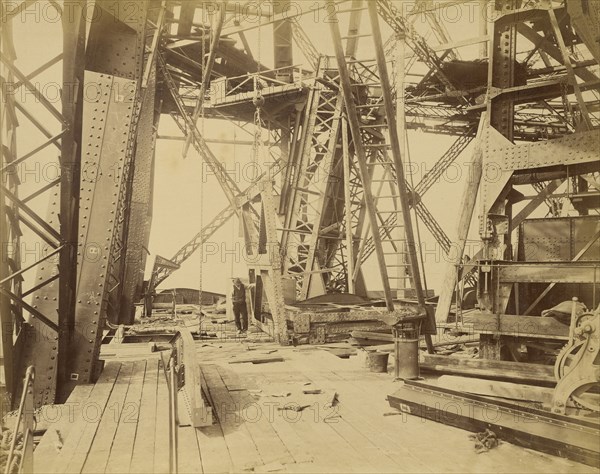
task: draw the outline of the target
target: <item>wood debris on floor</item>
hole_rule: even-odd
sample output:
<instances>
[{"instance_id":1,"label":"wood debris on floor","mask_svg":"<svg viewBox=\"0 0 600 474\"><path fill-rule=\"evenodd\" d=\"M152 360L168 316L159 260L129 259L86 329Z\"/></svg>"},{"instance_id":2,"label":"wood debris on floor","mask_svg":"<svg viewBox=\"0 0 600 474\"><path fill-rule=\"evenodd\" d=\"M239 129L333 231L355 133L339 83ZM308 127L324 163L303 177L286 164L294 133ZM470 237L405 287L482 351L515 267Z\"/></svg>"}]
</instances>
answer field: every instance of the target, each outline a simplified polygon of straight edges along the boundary
<instances>
[{"instance_id":1,"label":"wood debris on floor","mask_svg":"<svg viewBox=\"0 0 600 474\"><path fill-rule=\"evenodd\" d=\"M325 349L301 347L283 347L273 343L237 342L233 339L217 343L198 340L195 345L216 421L210 427L195 429L186 425L178 427L178 472L518 472L525 468L530 472L596 472L588 466L521 448L505 442L482 454L475 450L467 432L391 410L385 397L396 390L401 382L395 382L391 374L369 372L358 357L339 358ZM50 426L36 450L35 457L40 471L49 472L168 472L168 400L167 385L159 353L151 353L146 344L109 344L104 346L108 361L100 379L95 385L77 387L65 407L72 407L72 423L65 417ZM254 355L281 358L279 362L258 364L229 362L249 360Z\"/></svg>"}]
</instances>

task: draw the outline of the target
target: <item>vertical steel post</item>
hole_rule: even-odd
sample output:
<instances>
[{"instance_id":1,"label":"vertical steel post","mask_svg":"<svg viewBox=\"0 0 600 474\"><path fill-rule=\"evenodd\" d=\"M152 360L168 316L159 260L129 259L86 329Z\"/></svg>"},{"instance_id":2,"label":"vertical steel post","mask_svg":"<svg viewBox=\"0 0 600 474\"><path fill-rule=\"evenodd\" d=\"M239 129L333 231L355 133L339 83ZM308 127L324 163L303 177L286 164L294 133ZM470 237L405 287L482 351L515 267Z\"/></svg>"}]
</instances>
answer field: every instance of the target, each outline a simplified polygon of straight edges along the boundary
<instances>
[{"instance_id":1,"label":"vertical steel post","mask_svg":"<svg viewBox=\"0 0 600 474\"><path fill-rule=\"evenodd\" d=\"M353 294L355 290L354 267L353 229L352 224L352 208L350 182L351 169L351 156L349 151L348 128L347 120L344 113L341 124L342 132L343 166L344 185L345 219L346 254L347 267L346 271L347 275L347 291Z\"/></svg>"},{"instance_id":2,"label":"vertical steel post","mask_svg":"<svg viewBox=\"0 0 600 474\"><path fill-rule=\"evenodd\" d=\"M175 361L172 356L169 361L169 368L168 372L169 378L169 411L170 451L170 474L176 474L178 471L178 434L177 430L178 422L178 407L177 409L178 383L175 368Z\"/></svg>"},{"instance_id":3,"label":"vertical steel post","mask_svg":"<svg viewBox=\"0 0 600 474\"><path fill-rule=\"evenodd\" d=\"M371 187L371 179L368 168L366 155L361 135L356 106L353 96L351 83L342 45L342 41L337 18L334 18L329 24L340 76L340 82L346 107L347 114L357 158L359 172L363 187L365 205L371 229L383 287L387 309L393 311L394 307L384 254L380 237L380 233L376 215L377 211ZM331 11L336 11L334 2L327 2Z\"/></svg>"},{"instance_id":4,"label":"vertical steel post","mask_svg":"<svg viewBox=\"0 0 600 474\"><path fill-rule=\"evenodd\" d=\"M400 143L388 74L377 10L377 3L369 2L368 7L374 41L377 62L389 132L390 145L396 171L396 177L406 237L406 243L412 277L412 282L419 306L426 310L425 299L421 279L415 239L413 231L403 165L400 148ZM435 319L433 314L428 313L427 325L430 332L435 332ZM428 337L428 346L432 353L431 339Z\"/></svg>"},{"instance_id":5,"label":"vertical steel post","mask_svg":"<svg viewBox=\"0 0 600 474\"><path fill-rule=\"evenodd\" d=\"M76 298L79 216L82 128L86 24L84 13L87 4L87 0L76 0L69 3L69 15L62 15L63 41L63 68L62 113L65 124L65 132L61 140L60 213L60 230L63 247L60 253L59 262L60 275L59 284L58 324L57 384L62 384L69 378L68 363L72 349L73 333L75 329L75 308Z\"/></svg>"}]
</instances>

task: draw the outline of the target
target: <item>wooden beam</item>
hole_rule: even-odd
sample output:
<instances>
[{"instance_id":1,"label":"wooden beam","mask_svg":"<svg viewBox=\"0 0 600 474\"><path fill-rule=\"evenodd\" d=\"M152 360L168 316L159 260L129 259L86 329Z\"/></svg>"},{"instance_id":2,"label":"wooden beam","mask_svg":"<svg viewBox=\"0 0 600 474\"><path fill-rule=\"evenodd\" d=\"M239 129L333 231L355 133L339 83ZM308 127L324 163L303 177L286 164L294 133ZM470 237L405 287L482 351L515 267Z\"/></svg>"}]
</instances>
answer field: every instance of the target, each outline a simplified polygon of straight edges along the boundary
<instances>
[{"instance_id":1,"label":"wooden beam","mask_svg":"<svg viewBox=\"0 0 600 474\"><path fill-rule=\"evenodd\" d=\"M387 397L390 405L404 413L478 433L488 430L492 431L495 438L556 456L562 456L597 468L600 462L600 455L598 451L598 439L600 435L596 416L588 420L571 417L539 409L521 406L521 404L487 398L483 396L459 392L439 386L407 380L397 391Z\"/></svg>"},{"instance_id":2,"label":"wooden beam","mask_svg":"<svg viewBox=\"0 0 600 474\"><path fill-rule=\"evenodd\" d=\"M469 319L473 332L483 334L504 335L521 338L567 340L569 327L552 318L548 317L503 314L499 319L490 313L486 313L475 311L469 313Z\"/></svg>"},{"instance_id":3,"label":"wooden beam","mask_svg":"<svg viewBox=\"0 0 600 474\"><path fill-rule=\"evenodd\" d=\"M549 388L530 385L507 382L483 380L475 378L465 377L450 375L443 375L438 380L439 385L445 388L462 392L498 398L525 401L540 402L548 406L552 405L553 390Z\"/></svg>"},{"instance_id":4,"label":"wooden beam","mask_svg":"<svg viewBox=\"0 0 600 474\"><path fill-rule=\"evenodd\" d=\"M515 382L537 383L551 386L555 385L556 381L554 377L553 366L517 362L501 361L486 359L467 359L437 355L425 354L420 365L421 370L432 372L437 372L489 379L498 380L509 380Z\"/></svg>"},{"instance_id":5,"label":"wooden beam","mask_svg":"<svg viewBox=\"0 0 600 474\"><path fill-rule=\"evenodd\" d=\"M482 175L482 157L483 155L479 139L473 154L473 163L472 172L467 179L459 207L460 213L457 228L457 238L455 243L456 257L454 261L447 262L437 307L436 306L435 319L437 324L442 323L446 323L452 302L452 298L454 293L458 277L457 267L462 261L471 222L476 204L477 196ZM480 119L479 136L483 130L486 119L485 112Z\"/></svg>"},{"instance_id":6,"label":"wooden beam","mask_svg":"<svg viewBox=\"0 0 600 474\"><path fill-rule=\"evenodd\" d=\"M590 248L600 236L600 231L597 231L592 237L577 254L571 261L573 262L579 261L581 258ZM540 294L528 307L523 314L526 315L552 290L555 287L556 283L550 283Z\"/></svg>"}]
</instances>

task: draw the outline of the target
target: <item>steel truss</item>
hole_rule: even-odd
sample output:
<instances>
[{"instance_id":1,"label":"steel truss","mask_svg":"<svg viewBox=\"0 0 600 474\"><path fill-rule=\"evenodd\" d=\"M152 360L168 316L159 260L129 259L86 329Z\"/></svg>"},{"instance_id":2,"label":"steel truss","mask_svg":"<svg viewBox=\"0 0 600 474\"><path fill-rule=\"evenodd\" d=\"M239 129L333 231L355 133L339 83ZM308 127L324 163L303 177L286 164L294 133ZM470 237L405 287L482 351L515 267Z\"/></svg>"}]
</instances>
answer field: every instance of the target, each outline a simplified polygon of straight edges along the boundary
<instances>
[{"instance_id":1,"label":"steel truss","mask_svg":"<svg viewBox=\"0 0 600 474\"><path fill-rule=\"evenodd\" d=\"M505 331L515 314L526 319L533 308L553 306L552 289L571 280L595 285L599 262L592 249L597 249L597 237L592 228L586 228L584 241L575 243L581 251L551 265L552 271L540 269L547 257L540 254L532 258L513 246L513 231L520 229L519 246L523 245L523 225L530 225L526 219L541 204L548 202L553 212L557 210L556 202L552 195L566 180L582 184L582 192L566 191L562 205L565 209L572 207L582 216L597 212L599 205L592 195L587 195L589 174L598 172L597 148L600 144L597 126L597 115L589 105L597 101L598 86L594 74L588 69L574 69L575 62L565 44L565 9L550 2L531 2L527 5L515 0L498 3L499 13L493 28L489 80L486 126L480 140L483 167L499 166L498 180L484 174L479 189L481 204L479 229L484 249L463 269L463 275L477 269L479 281L477 292L480 311L475 318L477 328L494 318L498 322L494 337L487 331L482 337L483 356L491 358L506 357L520 332ZM517 126L515 111L520 104L542 101L547 104L558 95L563 101L561 116L566 127L563 137L532 143L514 144ZM561 65L565 74L517 85L514 66L517 53L517 42L521 35L530 40L534 37L529 22L543 23L548 26L542 41L536 42L536 47ZM592 11L583 24L574 22L572 26L583 41L578 46L588 65L598 66L597 58L591 59L595 45L588 45L587 31L577 31L590 23L598 24L598 17ZM512 205L521 199L513 186L532 183L539 192L519 214L513 214ZM545 282L549 284L533 301L521 300L528 287ZM569 221L562 209L549 225L556 229ZM540 325L538 334L527 336L541 338L552 337ZM583 266L576 262L581 259L586 260ZM598 301L589 301L594 307ZM560 337L566 338L566 331Z\"/></svg>"},{"instance_id":2,"label":"steel truss","mask_svg":"<svg viewBox=\"0 0 600 474\"><path fill-rule=\"evenodd\" d=\"M393 212L383 212L389 182L397 181L396 168L390 161L388 115L382 119L381 110L386 104L381 95L374 95L368 91L387 79L379 75L382 60L377 67L372 59L355 61L352 52L360 37L360 16L369 6L355 0L346 11L351 14L344 57L349 59L346 67L359 120L360 140L347 136L347 155L353 156L348 175L344 177L344 133L348 112L339 99L343 86L342 77L319 52L293 15L288 30L315 71L313 79L302 84L311 84L305 105L289 123L289 157L282 157L282 185L279 202L283 272L295 276L299 297L304 298L324 292L346 291L352 287L364 291L360 267L383 244L389 245L392 253L402 252L404 236L397 242L391 231L399 232L401 227L399 201L401 196L392 190ZM486 84L472 90L463 90L449 75L448 62L458 59L460 47L473 42L453 43L442 26L431 18L426 7L415 14L424 14L440 44L436 45L417 32L409 20L403 17L392 2L382 0L376 3L378 14L395 32L383 47L390 53L401 37L413 53L407 64L409 71L418 61L430 70L418 83L409 85L406 101L407 128L421 128L430 132L460 135L413 191L407 183L401 183L408 196L408 202L444 250L449 251L453 244L420 199L475 137L475 130L486 107L478 98L489 88ZM588 72L589 60L577 60L571 70L545 62L545 68L534 67L538 59L547 56L559 61L563 52L527 24L540 8L534 3L516 11L525 14L522 22L504 32L503 41L515 36L517 31L533 41L535 49L528 54L527 85L518 85L513 81L501 91L495 83L491 88L490 100L505 110L513 139L537 141L569 135L575 130L573 106L559 97L594 90L596 77ZM233 188L224 175L220 179L230 201L237 203L221 213L170 260L177 265L155 266L153 285L162 281L230 217L244 206L254 216L251 220L258 229L257 211L241 195L249 194ZM183 77L191 77L165 64L165 68L183 80L178 87L168 87L177 104L182 133L189 133L193 128L185 118L190 112L188 104L197 96L188 92L195 87ZM224 25L220 34L209 34L210 38L239 34L247 54L251 56L250 46L242 35L247 27L232 28L225 13L216 23ZM242 88L249 98L253 91L244 89L258 82L249 75L235 78L235 87L226 89L231 101ZM376 231L367 216L369 198L365 196L365 180L379 184L366 186L377 205L372 216ZM207 90L206 81L210 75L210 57L222 53L211 52L208 65L202 64L200 90ZM383 281L388 280L390 262L378 255ZM263 71L259 80L278 86L269 71ZM361 173L359 154L362 145L368 172ZM580 86L569 79L574 73L586 82ZM204 144L202 154L219 166ZM499 67L498 58L493 57L489 64L490 71ZM464 271L470 284L475 284L473 271ZM274 24L282 19L279 13L266 22ZM514 76L514 65L508 60L504 63ZM596 123L596 115L588 113L590 126ZM284 52L290 40L280 38ZM392 93L396 81L393 75L389 79ZM343 197L344 186L349 188L349 199ZM388 305L393 294L385 290ZM348 217L344 217L346 204L350 207ZM210 28L204 27L202 39ZM341 4L335 3L333 10L339 9ZM411 278L409 270L402 278Z\"/></svg>"},{"instance_id":3,"label":"steel truss","mask_svg":"<svg viewBox=\"0 0 600 474\"><path fill-rule=\"evenodd\" d=\"M14 9L7 3L1 4L2 32L0 57L1 81L0 147L2 151L0 201L1 227L0 304L4 375L7 393L14 404L17 400L26 366L36 366L35 399L37 404L54 401L57 381L64 382L68 377L66 367L69 356L69 341L75 324L76 270L74 263L78 252L78 220L79 182L83 80L82 51L86 25L82 17L84 2L71 2L72 21L62 21L62 50L59 56L45 58L26 74L16 65L19 49L13 44L13 29L25 27L35 31L34 19L24 14L32 2L23 2ZM56 63L62 66L61 80L63 93L60 111L36 84L38 75L52 68ZM45 157L55 146L59 155L59 176L54 179L27 179L22 168ZM27 123L38 135L31 140L35 143L42 137L43 142L33 148L20 137L19 126ZM38 204L41 197L52 203L53 213L43 219ZM24 88L36 98L37 109L25 100ZM26 248L36 249L31 263L21 251ZM56 4L56 14L62 15L61 6ZM18 150L24 146L31 149L22 154ZM37 118L50 117L45 124ZM35 280L30 276L35 270Z\"/></svg>"},{"instance_id":4,"label":"steel truss","mask_svg":"<svg viewBox=\"0 0 600 474\"><path fill-rule=\"evenodd\" d=\"M294 276L300 299L332 291L366 294L362 265L375 253L388 313L398 314L396 296L414 295L422 308L424 299L410 213L414 211L446 252L454 245L421 199L474 139L476 158L484 166L499 162L502 179L481 183L483 253L461 269L464 279L483 274L477 260L502 260L511 255L511 233L537 206L546 201L559 210L553 194L566 180L577 190L579 208L588 213L586 192L595 184L598 114L597 44L592 41L598 13L573 0L564 8L556 2L497 2L502 8L491 35L455 43L423 2L414 15L424 15L435 39L419 32L392 1L330 3L338 18L349 15L347 36L342 37L336 24L330 24L336 59L323 57L295 15L285 15L285 4L263 23L273 27L275 67L270 71L254 57L244 32L258 26L236 25L225 1L212 23L194 24L194 13L204 2L136 1L135 16L103 0L94 5L103 18L91 24L87 44L82 1L74 1L77 21L63 23L63 53L28 72L20 71L10 29L35 2L24 1L13 11L2 5L2 84L34 93L49 122L38 119L36 112L3 87L0 135L2 153L1 230L0 291L6 384L11 393L18 393L18 374L28 365L36 366L36 405L62 400L76 383L92 381L100 368L98 352L104 321L131 322L133 302L140 300L151 218L153 154L159 117L168 113L217 178L230 204L168 261L158 259L148 291L163 281L233 215L242 221L247 250L259 259L250 270L259 322L281 341L286 343L288 316L283 305L282 277ZM205 110L210 117L238 118L253 138L259 129L268 129L271 139L267 147L273 163L268 182L262 179L241 190L212 151L196 123ZM406 128L458 136L456 140L414 189L403 179L402 118L394 106L401 99L405 104ZM461 46L484 43L491 42L486 83L466 86L451 73L460 60ZM60 151L60 176L27 189L14 169L55 147ZM406 73L418 65L427 71L417 81L404 83L402 99L386 55L407 44ZM62 106L50 102L34 83L35 77L62 61ZM522 212L512 217L513 185L532 183L540 190ZM42 135L39 144L20 155L19 123L28 122ZM492 301L480 292L481 308L503 312L510 301L507 281ZM293 65L291 42L295 41L313 70L305 71ZM369 35L376 54L366 59L356 58L357 44ZM34 263L25 262L22 247L32 242L42 242ZM227 87L222 98L205 104L218 78ZM50 203L49 216L43 219L35 201L45 196ZM83 90L93 84L100 93L94 100L82 101ZM280 97L293 88L299 94L292 106ZM517 38L524 38L534 46L530 51L517 50ZM364 34L360 16L368 10L371 30ZM272 317L261 315L263 288ZM394 32L387 41L382 40L382 26ZM251 122L255 109L263 98L259 119ZM478 123L492 125L478 134L474 134ZM576 202L569 191L562 203ZM239 36L244 50L232 46ZM306 330L306 322L298 318L297 326ZM197 62L198 49L207 55Z\"/></svg>"},{"instance_id":5,"label":"steel truss","mask_svg":"<svg viewBox=\"0 0 600 474\"><path fill-rule=\"evenodd\" d=\"M148 209L153 161L155 76L152 46L160 33L163 11L160 2L139 1L134 4L134 13L108 1L95 2L94 21L86 25L86 1L53 4L63 21L63 52L59 58L52 58L29 74L24 74L14 64L15 54L9 34L11 27L3 28L3 82L29 89L40 103L58 122L59 133L34 118L40 113L10 98L2 128L3 140L10 136L10 153L4 153L2 169L7 185L2 184L3 229L16 246L38 244L40 258L33 264L22 268L19 250L8 250L5 261L14 263L2 268L2 305L10 311L2 311L4 327L15 331L3 330L4 350L12 364L4 364L12 394L19 388L13 375L30 364L36 367L34 394L36 406L65 400L75 384L92 382L102 368L98 357L104 324L107 319L118 321L123 302L128 307L122 311L129 316L131 301L139 299L142 277L140 272L145 256L137 254L132 241L143 247L149 235ZM59 148L60 177L38 188L24 198L19 194L18 174L9 171L18 164L38 158L50 145ZM58 110L33 84L32 79L59 61L63 62L62 87L62 110ZM21 157L16 156L16 118L20 114L46 137L46 141ZM41 217L30 202L45 195L49 206L46 219ZM23 273L37 270L34 286L22 289ZM15 11L3 13L3 21L13 22L28 18ZM21 12L35 7L35 2L23 2ZM24 226L30 227L34 235L22 232ZM18 25L34 31L34 25ZM84 90L96 92L84 97Z\"/></svg>"}]
</instances>

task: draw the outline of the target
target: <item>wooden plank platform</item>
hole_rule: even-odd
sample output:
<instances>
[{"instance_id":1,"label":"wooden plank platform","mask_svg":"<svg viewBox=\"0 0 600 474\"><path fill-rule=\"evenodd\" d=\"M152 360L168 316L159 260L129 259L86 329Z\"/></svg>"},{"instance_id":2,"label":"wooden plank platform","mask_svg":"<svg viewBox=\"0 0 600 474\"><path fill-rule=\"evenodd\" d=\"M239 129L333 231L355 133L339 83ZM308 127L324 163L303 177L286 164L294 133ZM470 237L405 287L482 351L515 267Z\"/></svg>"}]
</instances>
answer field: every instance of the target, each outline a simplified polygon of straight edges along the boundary
<instances>
[{"instance_id":1,"label":"wooden plank platform","mask_svg":"<svg viewBox=\"0 0 600 474\"><path fill-rule=\"evenodd\" d=\"M273 343L227 342L212 345L197 340L196 347L217 421L210 427L195 429L188 425L178 428L178 472L218 473L249 471L262 472L523 472L595 472L587 466L504 443L484 454L477 454L467 432L393 411L385 398L399 387L390 374L369 373L355 355L343 360L324 350L312 347L281 347ZM146 344L137 345L138 351L124 343L122 348L111 347L111 356L99 381L94 386L80 387L70 397L70 423L53 423L34 454L37 472L144 472L167 473L169 469L168 387L160 355L150 354ZM269 355L279 361L257 364L228 362ZM56 444L58 430L62 439L62 449ZM126 355L121 362L115 351Z\"/></svg>"}]
</instances>

